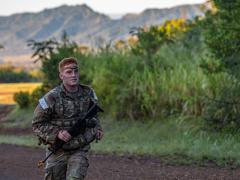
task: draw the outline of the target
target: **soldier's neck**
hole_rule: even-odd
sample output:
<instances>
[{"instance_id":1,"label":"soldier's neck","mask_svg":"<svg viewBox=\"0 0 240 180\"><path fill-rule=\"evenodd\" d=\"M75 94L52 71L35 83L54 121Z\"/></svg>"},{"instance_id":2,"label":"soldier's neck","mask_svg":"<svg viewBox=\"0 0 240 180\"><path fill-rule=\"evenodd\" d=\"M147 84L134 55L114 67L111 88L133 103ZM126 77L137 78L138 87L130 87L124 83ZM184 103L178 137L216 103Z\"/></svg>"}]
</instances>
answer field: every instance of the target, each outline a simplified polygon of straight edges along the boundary
<instances>
[{"instance_id":1,"label":"soldier's neck","mask_svg":"<svg viewBox=\"0 0 240 180\"><path fill-rule=\"evenodd\" d=\"M74 93L78 91L78 85L74 86L72 86L64 85L64 88L70 93Z\"/></svg>"}]
</instances>

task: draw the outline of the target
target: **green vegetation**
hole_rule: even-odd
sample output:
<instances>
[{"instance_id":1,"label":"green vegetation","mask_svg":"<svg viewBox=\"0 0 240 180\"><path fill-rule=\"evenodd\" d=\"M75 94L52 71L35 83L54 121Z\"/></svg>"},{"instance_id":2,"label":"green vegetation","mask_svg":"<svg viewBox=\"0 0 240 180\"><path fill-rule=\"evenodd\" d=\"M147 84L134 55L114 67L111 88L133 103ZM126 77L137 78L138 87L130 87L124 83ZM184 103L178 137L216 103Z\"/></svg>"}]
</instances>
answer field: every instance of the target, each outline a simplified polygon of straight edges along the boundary
<instances>
[{"instance_id":1,"label":"green vegetation","mask_svg":"<svg viewBox=\"0 0 240 180\"><path fill-rule=\"evenodd\" d=\"M24 92L20 91L20 92L14 94L14 98L13 96L15 102L17 102L17 103L21 109L26 108L29 106L30 102L29 94L28 92Z\"/></svg>"},{"instance_id":2,"label":"green vegetation","mask_svg":"<svg viewBox=\"0 0 240 180\"><path fill-rule=\"evenodd\" d=\"M7 144L20 145L33 147L37 147L37 139L35 137L31 136L24 135L20 136L8 135L0 135L0 144Z\"/></svg>"},{"instance_id":3,"label":"green vegetation","mask_svg":"<svg viewBox=\"0 0 240 180\"><path fill-rule=\"evenodd\" d=\"M13 66L9 65L3 66L4 65L0 66L0 83L7 83L24 82L38 82L39 80L39 78L35 77L27 72L20 68L17 68Z\"/></svg>"},{"instance_id":4,"label":"green vegetation","mask_svg":"<svg viewBox=\"0 0 240 180\"><path fill-rule=\"evenodd\" d=\"M207 61L208 61L207 65L214 67L215 71L213 72L209 71L207 72L218 74L216 73L225 72L228 74L228 81L227 85L219 87L220 93L212 99L215 100L210 101L204 116L210 124L210 125L216 129L228 129L235 130L240 128L239 115L240 111L239 100L240 85L239 80L240 76L239 71L240 63L239 54L240 50L239 41L239 18L238 18L240 11L240 1L238 0L225 1L219 0L211 0L214 8L206 14L206 17L203 22L203 26L205 26L204 33L204 41L206 44L209 51Z\"/></svg>"},{"instance_id":5,"label":"green vegetation","mask_svg":"<svg viewBox=\"0 0 240 180\"><path fill-rule=\"evenodd\" d=\"M217 58L220 59L229 72L236 76L239 76L239 68L240 64L239 53L240 49L239 42L240 35L239 34L240 27L239 26L240 21L238 17L239 17L240 13L240 1L238 0L225 1L219 0L212 0L212 2L216 8L215 11L208 12L205 22L208 26L205 30L205 34L206 36L205 41L213 55Z\"/></svg>"},{"instance_id":6,"label":"green vegetation","mask_svg":"<svg viewBox=\"0 0 240 180\"><path fill-rule=\"evenodd\" d=\"M17 104L15 103L13 98L15 93L22 91L23 92L27 92L32 93L37 88L41 86L42 84L43 83L30 82L32 83L26 82L28 83L0 83L0 104ZM31 97L31 103L33 99Z\"/></svg>"},{"instance_id":7,"label":"green vegetation","mask_svg":"<svg viewBox=\"0 0 240 180\"><path fill-rule=\"evenodd\" d=\"M197 162L201 163L209 161L212 161L220 165L235 163L239 165L240 155L239 150L240 146L239 139L240 138L239 134L228 134L213 132L209 132L202 129L200 124L196 126L199 122L196 120L179 117L180 118L167 119L162 122L151 121L146 123L129 121L119 121L121 122L112 121L104 122L104 128L106 132L105 137L101 143L93 145L93 150L100 152L107 152L111 153L114 152L118 154L135 154L159 156L168 156L180 163L188 163Z\"/></svg>"},{"instance_id":8,"label":"green vegetation","mask_svg":"<svg viewBox=\"0 0 240 180\"><path fill-rule=\"evenodd\" d=\"M1 126L5 128L29 128L31 127L31 123L33 115L34 108L26 108L22 109L16 108L6 117L7 121L3 122L1 122Z\"/></svg>"},{"instance_id":9,"label":"green vegetation","mask_svg":"<svg viewBox=\"0 0 240 180\"><path fill-rule=\"evenodd\" d=\"M137 44L131 48L132 52L137 55L144 56L146 60L152 57L164 44L169 43L173 43L178 37L179 39L179 34L180 34L187 30L188 26L183 19L180 19L176 20L171 20L167 21L161 26L152 26L149 28L146 27L137 29L136 32L132 31L132 34L137 36L139 40Z\"/></svg>"}]
</instances>

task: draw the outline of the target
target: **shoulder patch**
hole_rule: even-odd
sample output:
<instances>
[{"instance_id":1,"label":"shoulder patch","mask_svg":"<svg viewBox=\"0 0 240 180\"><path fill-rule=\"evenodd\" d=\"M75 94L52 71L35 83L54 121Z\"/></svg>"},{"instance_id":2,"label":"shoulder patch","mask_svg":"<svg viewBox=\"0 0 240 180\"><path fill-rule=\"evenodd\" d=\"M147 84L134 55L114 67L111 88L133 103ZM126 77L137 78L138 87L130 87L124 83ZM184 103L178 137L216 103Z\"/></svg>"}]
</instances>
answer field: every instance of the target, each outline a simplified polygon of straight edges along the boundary
<instances>
[{"instance_id":1,"label":"shoulder patch","mask_svg":"<svg viewBox=\"0 0 240 180\"><path fill-rule=\"evenodd\" d=\"M97 101L98 99L96 94L94 90L92 90L93 94L93 98Z\"/></svg>"},{"instance_id":2,"label":"shoulder patch","mask_svg":"<svg viewBox=\"0 0 240 180\"><path fill-rule=\"evenodd\" d=\"M44 98L41 98L39 101L40 106L45 110L46 109L49 107L47 103Z\"/></svg>"}]
</instances>

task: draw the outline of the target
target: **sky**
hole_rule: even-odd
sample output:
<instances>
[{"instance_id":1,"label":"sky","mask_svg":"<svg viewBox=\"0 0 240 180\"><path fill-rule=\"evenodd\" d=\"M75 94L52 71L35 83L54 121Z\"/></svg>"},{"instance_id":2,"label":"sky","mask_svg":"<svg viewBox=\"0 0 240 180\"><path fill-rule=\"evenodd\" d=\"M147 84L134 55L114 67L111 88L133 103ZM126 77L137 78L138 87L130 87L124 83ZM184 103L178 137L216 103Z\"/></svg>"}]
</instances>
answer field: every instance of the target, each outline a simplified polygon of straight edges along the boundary
<instances>
[{"instance_id":1,"label":"sky","mask_svg":"<svg viewBox=\"0 0 240 180\"><path fill-rule=\"evenodd\" d=\"M161 8L172 7L177 5L186 4L191 4L202 3L207 0L0 0L1 4L0 9L0 16L7 16L15 13L30 12L38 12L44 9L48 8L52 8L60 6L64 4L69 5L75 5L86 4L90 7L95 11L106 14L116 14L135 13L139 13L148 8Z\"/></svg>"}]
</instances>

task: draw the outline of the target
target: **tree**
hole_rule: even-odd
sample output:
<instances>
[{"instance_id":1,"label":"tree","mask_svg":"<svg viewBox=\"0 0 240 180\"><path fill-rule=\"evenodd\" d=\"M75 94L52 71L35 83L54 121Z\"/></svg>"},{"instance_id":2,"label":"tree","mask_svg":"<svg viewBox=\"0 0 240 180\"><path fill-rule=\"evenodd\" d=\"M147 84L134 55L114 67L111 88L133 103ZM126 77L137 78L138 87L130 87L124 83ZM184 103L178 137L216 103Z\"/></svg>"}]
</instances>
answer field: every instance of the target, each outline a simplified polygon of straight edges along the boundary
<instances>
[{"instance_id":1,"label":"tree","mask_svg":"<svg viewBox=\"0 0 240 180\"><path fill-rule=\"evenodd\" d=\"M49 59L49 58L54 51L55 50L58 48L59 44L55 39L49 39L51 40L41 41L29 40L27 41L27 45L31 47L34 52L31 57L34 58L36 57L35 61L34 59L35 64L37 61L43 61Z\"/></svg>"},{"instance_id":2,"label":"tree","mask_svg":"<svg viewBox=\"0 0 240 180\"><path fill-rule=\"evenodd\" d=\"M226 1L222 0L213 0L212 2L216 10L206 13L205 26L205 41L214 57L220 60L230 73L235 76L239 77L240 73L239 74L240 60L240 20L240 0L230 0Z\"/></svg>"},{"instance_id":3,"label":"tree","mask_svg":"<svg viewBox=\"0 0 240 180\"><path fill-rule=\"evenodd\" d=\"M209 48L211 53L210 55L213 62L219 61L223 67L222 69L228 72L230 75L229 79L232 83L229 85L221 87L220 93L214 97L209 99L207 103L208 105L205 111L204 116L207 121L212 126L217 129L224 129L228 128L229 130L238 129L240 128L239 114L240 114L239 98L240 96L240 84L239 82L240 74L239 70L240 66L240 19L239 20L240 12L240 0L211 0L214 10L206 12L206 17L203 25L204 27L204 38L206 43Z\"/></svg>"},{"instance_id":4,"label":"tree","mask_svg":"<svg viewBox=\"0 0 240 180\"><path fill-rule=\"evenodd\" d=\"M179 19L175 20L172 20L166 21L163 25L159 26L152 26L149 28L145 27L137 28L133 29L130 33L138 37L138 42L132 47L132 51L134 54L142 56L147 57L147 59L151 59L152 56L161 48L163 44L167 43L171 43L175 41L179 36L180 32L184 32L187 30L188 26L183 19Z\"/></svg>"},{"instance_id":5,"label":"tree","mask_svg":"<svg viewBox=\"0 0 240 180\"><path fill-rule=\"evenodd\" d=\"M47 40L45 41L41 41L29 40L28 42L28 46L31 46L34 51L32 57L36 57L35 62L40 61L42 62L42 70L44 77L44 83L43 81L44 86L46 86L50 88L55 86L59 84L60 80L58 76L58 68L57 64L64 58L67 57L74 56L75 51L77 48L77 44L74 42L70 41L65 31L62 36L61 41L58 41L54 39Z\"/></svg>"}]
</instances>

